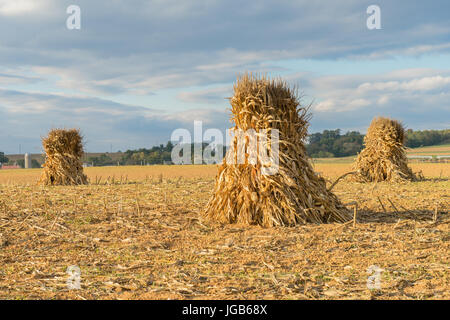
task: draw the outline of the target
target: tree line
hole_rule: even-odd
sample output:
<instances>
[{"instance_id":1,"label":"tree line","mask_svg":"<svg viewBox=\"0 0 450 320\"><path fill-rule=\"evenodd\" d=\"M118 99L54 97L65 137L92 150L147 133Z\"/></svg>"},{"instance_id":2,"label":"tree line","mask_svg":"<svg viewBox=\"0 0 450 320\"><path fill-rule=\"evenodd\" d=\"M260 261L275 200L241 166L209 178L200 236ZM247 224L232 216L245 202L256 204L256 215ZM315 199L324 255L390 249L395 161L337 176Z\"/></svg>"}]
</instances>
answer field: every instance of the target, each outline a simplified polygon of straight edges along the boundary
<instances>
[{"instance_id":1,"label":"tree line","mask_svg":"<svg viewBox=\"0 0 450 320\"><path fill-rule=\"evenodd\" d=\"M355 155L363 149L364 135L357 131L350 131L342 134L340 129L334 130L326 130L308 135L306 146L308 154L313 158L336 157L343 157ZM119 163L126 165L141 164L159 164L171 161L171 152L174 146L170 141L166 146L162 145L148 149L130 150L126 151ZM406 131L406 139L405 146L412 148L450 143L450 130L436 130L414 131L410 129ZM204 143L202 147L203 151L209 144ZM191 155L193 158L193 153L194 144L191 145L192 150ZM224 147L224 155L226 151Z\"/></svg>"},{"instance_id":2,"label":"tree line","mask_svg":"<svg viewBox=\"0 0 450 320\"><path fill-rule=\"evenodd\" d=\"M4 152L0 152L0 164L3 163L8 163L9 161L9 160L4 154Z\"/></svg>"},{"instance_id":3,"label":"tree line","mask_svg":"<svg viewBox=\"0 0 450 320\"><path fill-rule=\"evenodd\" d=\"M5 156L4 152L0 152L0 164L17 165L22 168L25 168L25 161L24 159L20 159L14 162L9 159ZM41 166L40 164L37 160L33 159L31 161L31 167L34 168L40 168Z\"/></svg>"},{"instance_id":4,"label":"tree line","mask_svg":"<svg viewBox=\"0 0 450 320\"><path fill-rule=\"evenodd\" d=\"M325 130L321 132L310 134L307 139L306 148L309 155L314 158L335 157L342 157L355 155L362 150L364 135L357 131L351 131L341 134L341 129L335 130ZM170 140L166 145L161 144L150 149L143 148L135 150L128 150L124 152L119 160L113 160L108 154L102 154L97 157L89 157L86 161L96 166L119 165L134 165L157 164L171 163L171 155L174 145ZM432 130L416 131L409 129L406 132L406 147L413 148L450 143L450 129L440 130ZM0 163L10 163L9 159L5 156L3 152L0 152ZM32 167L40 167L39 163L33 159L32 162ZM191 144L191 155L192 161L194 156L194 144ZM23 168L24 161L20 160L16 163ZM202 143L202 150L208 147L208 143ZM223 148L225 156L226 148Z\"/></svg>"},{"instance_id":5,"label":"tree line","mask_svg":"<svg viewBox=\"0 0 450 320\"><path fill-rule=\"evenodd\" d=\"M128 165L147 164L162 164L171 161L171 153L174 146L172 142L168 141L166 145L160 144L159 146L155 146L150 149L143 148L136 150L127 150L123 155L120 161L120 164Z\"/></svg>"},{"instance_id":6,"label":"tree line","mask_svg":"<svg viewBox=\"0 0 450 320\"><path fill-rule=\"evenodd\" d=\"M411 129L406 130L406 146L411 148L415 148L425 146L437 145L442 144L446 144L450 143L450 129L440 130L434 130L414 131Z\"/></svg>"},{"instance_id":7,"label":"tree line","mask_svg":"<svg viewBox=\"0 0 450 320\"><path fill-rule=\"evenodd\" d=\"M24 159L20 159L16 161L11 161L5 156L4 152L0 152L0 164L15 165L17 165L22 168L25 168L25 161ZM37 160L33 159L31 161L31 168L40 168L41 166L39 162Z\"/></svg>"},{"instance_id":8,"label":"tree line","mask_svg":"<svg viewBox=\"0 0 450 320\"><path fill-rule=\"evenodd\" d=\"M343 157L356 154L362 150L364 136L357 131L353 131L341 134L340 128L336 130L325 130L321 133L314 133L308 136L308 140L306 146L307 152L311 157L316 158L339 157Z\"/></svg>"},{"instance_id":9,"label":"tree line","mask_svg":"<svg viewBox=\"0 0 450 320\"><path fill-rule=\"evenodd\" d=\"M169 141L166 145L160 144L159 146L155 146L150 149L142 148L135 150L128 150L122 154L122 156L117 160L113 160L110 156L106 154L102 154L96 157L88 157L87 162L95 166L121 165L135 165L158 164L162 164L166 162L171 161L171 153L174 146L172 142Z\"/></svg>"},{"instance_id":10,"label":"tree line","mask_svg":"<svg viewBox=\"0 0 450 320\"><path fill-rule=\"evenodd\" d=\"M342 157L355 155L363 149L363 145L364 135L357 131L346 132L345 134L341 134L341 132L338 128L337 130L325 130L321 133L316 133L309 135L306 147L309 155L314 158L321 157ZM450 129L440 130L433 130L415 131L409 128L406 132L405 146L411 148L436 145L450 143Z\"/></svg>"}]
</instances>

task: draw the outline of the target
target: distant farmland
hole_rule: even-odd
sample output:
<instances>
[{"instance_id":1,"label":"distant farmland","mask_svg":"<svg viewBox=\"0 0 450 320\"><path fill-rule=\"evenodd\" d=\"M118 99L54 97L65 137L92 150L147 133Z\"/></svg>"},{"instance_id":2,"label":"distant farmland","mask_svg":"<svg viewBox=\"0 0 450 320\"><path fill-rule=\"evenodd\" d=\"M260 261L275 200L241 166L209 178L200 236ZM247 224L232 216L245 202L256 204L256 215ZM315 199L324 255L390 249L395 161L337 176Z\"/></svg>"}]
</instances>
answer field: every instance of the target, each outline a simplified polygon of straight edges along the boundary
<instances>
[{"instance_id":1,"label":"distant farmland","mask_svg":"<svg viewBox=\"0 0 450 320\"><path fill-rule=\"evenodd\" d=\"M407 154L410 155L431 156L436 155L434 156L450 155L450 144L441 145L431 146L416 148L407 148ZM115 153L86 153L83 157L83 161L87 162L89 158L98 157L104 154L108 155L114 162L120 161L124 153L122 152L117 152ZM314 158L314 161L320 163L324 162L331 163L348 163L352 162L356 157L356 155L352 156L337 158ZM23 159L23 155L15 154L7 155L10 161L17 161ZM32 154L30 158L37 160L41 165L44 161L44 158L42 154Z\"/></svg>"},{"instance_id":2,"label":"distant farmland","mask_svg":"<svg viewBox=\"0 0 450 320\"><path fill-rule=\"evenodd\" d=\"M98 157L103 154L105 154L109 156L114 161L118 161L122 158L123 154L124 153L118 152L114 153L85 153L83 157L83 161L87 162L89 158L94 157ZM12 154L10 155L6 155L9 160L12 161L16 161L20 160L24 158L24 155L20 154ZM41 164L44 162L44 158L43 154L31 154L31 159L35 159L36 160Z\"/></svg>"},{"instance_id":3,"label":"distant farmland","mask_svg":"<svg viewBox=\"0 0 450 320\"><path fill-rule=\"evenodd\" d=\"M450 155L450 144L446 144L444 145L440 145L423 147L411 149L408 149L407 152L410 155L431 155L429 156L436 155Z\"/></svg>"}]
</instances>

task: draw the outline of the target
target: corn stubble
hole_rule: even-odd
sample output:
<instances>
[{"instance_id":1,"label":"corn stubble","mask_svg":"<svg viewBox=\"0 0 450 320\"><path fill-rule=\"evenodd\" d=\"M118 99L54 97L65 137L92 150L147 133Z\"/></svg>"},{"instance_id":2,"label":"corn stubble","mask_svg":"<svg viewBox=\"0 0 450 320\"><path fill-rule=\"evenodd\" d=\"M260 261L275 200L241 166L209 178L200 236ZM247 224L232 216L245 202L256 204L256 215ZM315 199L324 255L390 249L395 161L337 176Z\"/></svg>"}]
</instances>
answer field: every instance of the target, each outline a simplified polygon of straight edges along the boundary
<instances>
[{"instance_id":1,"label":"corn stubble","mask_svg":"<svg viewBox=\"0 0 450 320\"><path fill-rule=\"evenodd\" d=\"M263 175L260 161L254 164L248 162L249 141L245 141L245 162L241 164L227 163L227 159L237 158L237 137L233 138L234 148L229 149L225 158L219 169L212 196L206 207L205 216L213 220L225 223L257 224L264 227L279 226L290 226L309 223L342 222L350 220L350 213L334 194L327 190L325 180L315 173L306 154L304 143L307 132L309 117L307 108L301 107L295 89L289 88L285 82L279 79L275 80L248 74L239 77L234 86L234 95L230 100L232 115L231 120L235 125L232 131L253 129L257 132L264 129L268 130L267 139L270 140L270 130L279 129L279 171L273 175Z\"/></svg>"},{"instance_id":2,"label":"corn stubble","mask_svg":"<svg viewBox=\"0 0 450 320\"><path fill-rule=\"evenodd\" d=\"M404 144L405 136L405 131L401 123L392 119L382 117L378 117L373 119L364 140L365 148L359 153L354 166L356 173L354 180L361 182L377 182L386 181L390 182L413 181L417 181L423 178L421 175L415 175L408 165Z\"/></svg>"},{"instance_id":3,"label":"corn stubble","mask_svg":"<svg viewBox=\"0 0 450 320\"><path fill-rule=\"evenodd\" d=\"M68 130L62 129L55 129L50 131L47 137L42 139L43 146L46 156L43 173L40 180L40 184L45 185L73 185L88 184L88 178L83 172L82 160L83 150L82 138L80 134L79 130L73 129Z\"/></svg>"}]
</instances>

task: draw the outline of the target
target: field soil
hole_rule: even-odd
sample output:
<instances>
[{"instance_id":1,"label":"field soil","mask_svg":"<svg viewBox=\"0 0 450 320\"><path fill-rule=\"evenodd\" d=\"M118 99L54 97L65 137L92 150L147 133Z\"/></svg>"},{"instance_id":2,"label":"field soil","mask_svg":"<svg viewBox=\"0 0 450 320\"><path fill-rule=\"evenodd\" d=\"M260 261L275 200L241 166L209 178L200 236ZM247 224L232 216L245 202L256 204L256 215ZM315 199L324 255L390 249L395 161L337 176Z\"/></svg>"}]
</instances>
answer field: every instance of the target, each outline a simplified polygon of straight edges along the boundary
<instances>
[{"instance_id":1,"label":"field soil","mask_svg":"<svg viewBox=\"0 0 450 320\"><path fill-rule=\"evenodd\" d=\"M333 190L353 213L353 202L358 204L355 222L264 229L258 226L222 225L203 219L202 214L213 188L217 166L166 166L89 168L85 169L92 185L71 187L43 187L36 184L42 170L0 170L0 299L450 299L450 214L450 165L442 163L410 164L415 172L421 170L427 179L423 181L398 184L380 183L363 184L341 180ZM316 164L314 169L331 182L350 169L350 164ZM81 273L79 290L69 289L67 283L72 276L67 271L70 266L78 266ZM371 280L378 278L379 287L374 288Z\"/></svg>"}]
</instances>

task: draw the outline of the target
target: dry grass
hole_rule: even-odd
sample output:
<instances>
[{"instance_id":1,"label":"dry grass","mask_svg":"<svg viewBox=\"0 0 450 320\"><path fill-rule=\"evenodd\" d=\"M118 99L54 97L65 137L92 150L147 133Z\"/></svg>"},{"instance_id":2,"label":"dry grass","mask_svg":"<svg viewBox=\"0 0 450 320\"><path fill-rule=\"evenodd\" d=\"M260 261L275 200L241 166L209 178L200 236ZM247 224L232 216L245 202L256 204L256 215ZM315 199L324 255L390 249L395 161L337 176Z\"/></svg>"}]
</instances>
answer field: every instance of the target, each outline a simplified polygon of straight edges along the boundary
<instances>
[{"instance_id":1,"label":"dry grass","mask_svg":"<svg viewBox=\"0 0 450 320\"><path fill-rule=\"evenodd\" d=\"M309 116L306 108L302 107L294 90L281 80L276 80L245 74L239 78L234 86L234 96L230 99L234 136L226 157L219 169L212 197L206 207L205 216L216 221L230 223L256 224L267 227L278 226L293 226L297 224L333 222L346 222L350 216L348 211L334 194L327 190L325 180L319 177L313 170L304 145L307 132ZM265 165L259 156L252 162L251 157L261 151L263 144L272 149L271 134L274 129L279 131L279 161L277 172L273 174L264 174ZM239 133L253 130L257 134L267 131L267 137L258 139L259 147L251 143L249 137L245 140ZM245 155L244 161L240 162L239 153Z\"/></svg>"},{"instance_id":2,"label":"dry grass","mask_svg":"<svg viewBox=\"0 0 450 320\"><path fill-rule=\"evenodd\" d=\"M161 176L164 178L213 178L217 173L217 166L211 165L167 166L169 165L154 165L152 166L127 166L105 167L92 167L84 168L84 172L92 184L104 184L108 181L114 181L117 183L131 181L145 182L145 180L157 179ZM42 169L23 169L19 170L0 170L0 184L9 185L32 185L37 184L42 173Z\"/></svg>"},{"instance_id":3,"label":"dry grass","mask_svg":"<svg viewBox=\"0 0 450 320\"><path fill-rule=\"evenodd\" d=\"M23 179L20 184L0 185L0 299L204 299L428 299L450 299L449 254L450 227L449 204L450 175L449 164L412 164L413 170L422 169L427 180L400 184L340 182L333 190L344 203L355 201L359 204L356 228L351 224L329 224L268 228L240 225L222 225L201 220L201 214L213 189L216 166L187 166L87 168L86 172L92 181L96 175L103 177L99 185L50 187L34 185L41 170L0 171L0 182L19 176ZM315 164L315 169L331 182L349 169L349 165ZM374 264L383 269L380 290L372 291L366 288L367 268ZM81 269L81 290L68 290L66 268L77 264ZM120 173L134 178L120 182ZM107 177L116 175L115 183L106 183ZM435 207L439 211L435 222L434 217ZM30 179L27 186L25 175Z\"/></svg>"},{"instance_id":4,"label":"dry grass","mask_svg":"<svg viewBox=\"0 0 450 320\"><path fill-rule=\"evenodd\" d=\"M118 184L128 182L145 182L146 180L159 179L160 175L164 179L190 178L199 179L212 179L217 175L218 165L195 165L181 166L155 165L153 166L128 166L106 167L94 167L84 168L84 171L90 181L94 184L107 184L107 182L114 181ZM29 186L38 184L39 179L42 174L42 169L22 169L20 170L0 170L0 184L9 186L18 185L27 185ZM322 176L326 173L326 178L331 179L335 179L339 176L351 170L351 163L330 163L314 163L313 167L316 172ZM415 171L422 171L425 177L442 177L449 176L449 164L443 163L411 163L409 166Z\"/></svg>"}]
</instances>

